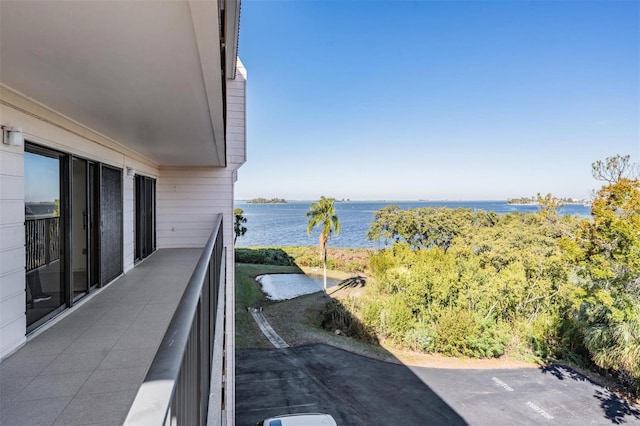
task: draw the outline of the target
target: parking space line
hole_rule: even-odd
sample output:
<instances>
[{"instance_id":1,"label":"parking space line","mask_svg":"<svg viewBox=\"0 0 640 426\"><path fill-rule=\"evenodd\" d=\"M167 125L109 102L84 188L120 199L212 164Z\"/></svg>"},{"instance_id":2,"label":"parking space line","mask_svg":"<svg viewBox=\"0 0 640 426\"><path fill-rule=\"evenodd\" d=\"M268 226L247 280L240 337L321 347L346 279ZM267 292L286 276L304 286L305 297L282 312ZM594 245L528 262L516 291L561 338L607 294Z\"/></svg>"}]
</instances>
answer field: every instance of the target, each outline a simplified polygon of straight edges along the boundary
<instances>
[{"instance_id":1,"label":"parking space line","mask_svg":"<svg viewBox=\"0 0 640 426\"><path fill-rule=\"evenodd\" d=\"M549 420L551 420L554 418L551 415L535 404L530 401L529 400L526 404L527 406L535 411L543 417Z\"/></svg>"},{"instance_id":2,"label":"parking space line","mask_svg":"<svg viewBox=\"0 0 640 426\"><path fill-rule=\"evenodd\" d=\"M512 388L503 381L499 379L496 377L492 377L492 379L491 380L497 384L499 386L510 392L514 391L514 389Z\"/></svg>"}]
</instances>

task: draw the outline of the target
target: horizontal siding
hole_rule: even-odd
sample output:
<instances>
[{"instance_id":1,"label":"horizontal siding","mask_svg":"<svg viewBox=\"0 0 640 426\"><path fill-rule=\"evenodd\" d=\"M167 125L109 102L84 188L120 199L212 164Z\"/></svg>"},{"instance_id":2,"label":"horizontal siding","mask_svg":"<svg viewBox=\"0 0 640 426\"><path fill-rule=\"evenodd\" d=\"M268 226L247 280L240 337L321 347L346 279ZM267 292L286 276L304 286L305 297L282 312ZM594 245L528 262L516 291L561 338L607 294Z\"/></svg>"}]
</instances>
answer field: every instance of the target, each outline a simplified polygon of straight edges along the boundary
<instances>
[{"instance_id":1,"label":"horizontal siding","mask_svg":"<svg viewBox=\"0 0 640 426\"><path fill-rule=\"evenodd\" d=\"M26 317L24 314L9 323L0 325L0 360L4 359L10 355L22 345L26 340L25 334L26 326Z\"/></svg>"},{"instance_id":2,"label":"horizontal siding","mask_svg":"<svg viewBox=\"0 0 640 426\"><path fill-rule=\"evenodd\" d=\"M240 88L233 88L228 85L227 88L227 93L229 97L244 97L244 89Z\"/></svg>"},{"instance_id":3,"label":"horizontal siding","mask_svg":"<svg viewBox=\"0 0 640 426\"><path fill-rule=\"evenodd\" d=\"M226 204L233 201L231 197L229 195L223 199L166 199L162 201L162 209L159 211L162 213L176 210L181 213L184 213L185 208L185 204L188 204L189 210L197 215L199 212L205 214L209 212L213 208L225 207Z\"/></svg>"},{"instance_id":4,"label":"horizontal siding","mask_svg":"<svg viewBox=\"0 0 640 426\"><path fill-rule=\"evenodd\" d=\"M0 182L0 193L3 200L15 200L24 201L24 178L21 176L12 176L4 175Z\"/></svg>"},{"instance_id":5,"label":"horizontal siding","mask_svg":"<svg viewBox=\"0 0 640 426\"><path fill-rule=\"evenodd\" d=\"M167 222L166 217L184 216L188 218L192 216L200 217L210 215L212 216L216 214L221 213L223 208L232 201L230 200L213 200L218 205L206 207L192 206L185 202L182 207L159 207L157 211L158 217L162 217L161 221Z\"/></svg>"},{"instance_id":6,"label":"horizontal siding","mask_svg":"<svg viewBox=\"0 0 640 426\"><path fill-rule=\"evenodd\" d=\"M228 142L239 141L244 142L245 138L244 134L238 133L229 133L231 134L227 134L227 140Z\"/></svg>"},{"instance_id":7,"label":"horizontal siding","mask_svg":"<svg viewBox=\"0 0 640 426\"><path fill-rule=\"evenodd\" d=\"M157 198L159 203L171 200L183 200L187 201L192 200L212 199L211 198L206 195L211 193L218 194L231 194L232 187L230 182L224 185L219 184L213 185L194 184L192 185L185 184L176 186L171 186L167 192L165 185L159 185ZM217 196L212 198L215 199L221 199L221 197ZM231 196L224 198L229 200L233 198ZM229 180L230 175L227 179Z\"/></svg>"},{"instance_id":8,"label":"horizontal siding","mask_svg":"<svg viewBox=\"0 0 640 426\"><path fill-rule=\"evenodd\" d=\"M227 163L232 170L237 170L246 160L246 72L243 67L239 65L238 72L235 79L227 84L227 152Z\"/></svg>"},{"instance_id":9,"label":"horizontal siding","mask_svg":"<svg viewBox=\"0 0 640 426\"><path fill-rule=\"evenodd\" d=\"M24 269L25 265L25 252L24 247L17 247L19 248L4 249L0 251L0 277L13 272L20 269Z\"/></svg>"},{"instance_id":10,"label":"horizontal siding","mask_svg":"<svg viewBox=\"0 0 640 426\"><path fill-rule=\"evenodd\" d=\"M5 200L0 197L0 225L16 225L24 226L24 200ZM1 175L0 179L4 179Z\"/></svg>"},{"instance_id":11,"label":"horizontal siding","mask_svg":"<svg viewBox=\"0 0 640 426\"><path fill-rule=\"evenodd\" d=\"M158 181L159 188L162 188L163 192L171 192L172 187L177 190L179 185L187 185L193 189L191 190L196 190L204 188L208 190L212 189L215 190L214 185L228 185L227 174L221 174L224 172L219 172L219 175L207 176L202 175L205 171L200 169L195 172L192 172L193 176L185 176L185 174L178 176L162 176L163 178ZM212 170L225 170L223 169L217 169L212 168Z\"/></svg>"},{"instance_id":12,"label":"horizontal siding","mask_svg":"<svg viewBox=\"0 0 640 426\"><path fill-rule=\"evenodd\" d=\"M24 298L25 292L25 276L23 268L17 268L12 272L1 276L0 279L2 283L0 286L0 301L4 301L17 295L17 294L21 294L23 298L21 304L23 311L25 302Z\"/></svg>"},{"instance_id":13,"label":"horizontal siding","mask_svg":"<svg viewBox=\"0 0 640 426\"><path fill-rule=\"evenodd\" d=\"M24 230L24 157L22 147L10 147L0 143L0 211L0 358L5 357L25 341L25 285L24 270L25 263ZM0 114L3 120L1 124L7 124L4 116Z\"/></svg>"},{"instance_id":14,"label":"horizontal siding","mask_svg":"<svg viewBox=\"0 0 640 426\"><path fill-rule=\"evenodd\" d=\"M185 230L196 230L203 229L207 228L210 224L210 222L206 220L200 221L195 221L190 217L188 221L180 222L158 222L156 228L157 232L164 231L171 231L172 228L178 227Z\"/></svg>"},{"instance_id":15,"label":"horizontal siding","mask_svg":"<svg viewBox=\"0 0 640 426\"><path fill-rule=\"evenodd\" d=\"M23 246L20 247L4 249L3 247L0 251L0 277L4 277L5 275L13 273L18 270L24 270L25 266L25 250Z\"/></svg>"},{"instance_id":16,"label":"horizontal siding","mask_svg":"<svg viewBox=\"0 0 640 426\"><path fill-rule=\"evenodd\" d=\"M0 150L0 175L5 176L16 176L20 177L24 176L24 169L23 156L22 152L16 152L10 151L8 147L7 148Z\"/></svg>"},{"instance_id":17,"label":"horizontal siding","mask_svg":"<svg viewBox=\"0 0 640 426\"><path fill-rule=\"evenodd\" d=\"M20 248L24 247L25 243L25 232L23 224L11 224L4 226L0 227L0 240L2 243L0 250L12 249L15 248Z\"/></svg>"},{"instance_id":18,"label":"horizontal siding","mask_svg":"<svg viewBox=\"0 0 640 426\"><path fill-rule=\"evenodd\" d=\"M12 322L24 315L25 307L25 292L19 292L11 297L4 300L0 301L0 324L7 324Z\"/></svg>"},{"instance_id":19,"label":"horizontal siding","mask_svg":"<svg viewBox=\"0 0 640 426\"><path fill-rule=\"evenodd\" d=\"M220 212L215 212L210 214L198 215L186 214L177 216L173 215L161 215L158 211L157 218L157 227L159 230L162 226L166 226L169 229L173 228L175 224L188 223L195 223L200 222L208 225L212 223L212 214L216 214Z\"/></svg>"},{"instance_id":20,"label":"horizontal siding","mask_svg":"<svg viewBox=\"0 0 640 426\"><path fill-rule=\"evenodd\" d=\"M227 118L230 119L245 119L245 112L243 111L234 111L232 110L227 112Z\"/></svg>"},{"instance_id":21,"label":"horizontal siding","mask_svg":"<svg viewBox=\"0 0 640 426\"><path fill-rule=\"evenodd\" d=\"M227 213L232 209L233 199L232 172L227 169L217 168L172 168L161 170L157 183L157 239L159 248L178 247L202 247L206 242L213 228L217 215Z\"/></svg>"}]
</instances>

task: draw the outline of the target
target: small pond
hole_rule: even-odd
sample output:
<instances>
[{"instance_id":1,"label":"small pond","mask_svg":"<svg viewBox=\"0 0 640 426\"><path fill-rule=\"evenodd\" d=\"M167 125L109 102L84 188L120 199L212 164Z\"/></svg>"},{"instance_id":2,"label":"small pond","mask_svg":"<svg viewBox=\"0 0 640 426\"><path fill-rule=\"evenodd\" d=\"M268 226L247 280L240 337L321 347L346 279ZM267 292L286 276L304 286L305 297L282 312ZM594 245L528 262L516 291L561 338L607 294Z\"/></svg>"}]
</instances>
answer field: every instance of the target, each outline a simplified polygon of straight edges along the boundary
<instances>
[{"instance_id":1,"label":"small pond","mask_svg":"<svg viewBox=\"0 0 640 426\"><path fill-rule=\"evenodd\" d=\"M289 274L267 274L256 277L256 280L262 285L262 290L270 300L285 300L294 298L303 295L317 292L323 290L323 275ZM329 288L337 285L342 281L335 279L327 278L327 287Z\"/></svg>"}]
</instances>

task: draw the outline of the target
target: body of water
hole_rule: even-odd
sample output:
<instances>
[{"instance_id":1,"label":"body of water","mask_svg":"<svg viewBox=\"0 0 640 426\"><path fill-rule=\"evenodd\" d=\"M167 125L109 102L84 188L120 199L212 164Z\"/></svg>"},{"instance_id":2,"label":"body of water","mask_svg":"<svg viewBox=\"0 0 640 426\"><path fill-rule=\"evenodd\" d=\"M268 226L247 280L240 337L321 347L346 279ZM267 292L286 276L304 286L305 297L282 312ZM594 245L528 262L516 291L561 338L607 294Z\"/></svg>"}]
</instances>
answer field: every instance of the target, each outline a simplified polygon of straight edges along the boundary
<instances>
[{"instance_id":1,"label":"body of water","mask_svg":"<svg viewBox=\"0 0 640 426\"><path fill-rule=\"evenodd\" d=\"M289 274L268 274L256 277L256 281L260 283L263 291L270 300L278 301L291 299L302 295L315 293L319 291L323 290L323 275ZM340 284L339 280L327 278L327 287L330 288Z\"/></svg>"},{"instance_id":2,"label":"body of water","mask_svg":"<svg viewBox=\"0 0 640 426\"><path fill-rule=\"evenodd\" d=\"M285 204L253 204L237 201L235 206L244 210L244 215L248 221L245 225L248 230L245 235L237 239L237 247L294 246L317 245L319 228L313 231L311 237L307 236L306 229L308 221L306 215L312 202L308 201L292 201ZM498 213L519 212L536 212L540 209L534 205L510 205L503 201L430 201L418 202L357 201L336 203L336 212L341 222L341 231L339 235L330 237L329 246L336 247L363 248L363 247L376 248L384 247L382 241L368 241L365 234L373 218L374 212L388 205L396 205L403 209L425 207L471 208L477 210L486 210ZM577 215L585 217L590 215L590 207L579 205L565 205L558 210L562 214Z\"/></svg>"}]
</instances>

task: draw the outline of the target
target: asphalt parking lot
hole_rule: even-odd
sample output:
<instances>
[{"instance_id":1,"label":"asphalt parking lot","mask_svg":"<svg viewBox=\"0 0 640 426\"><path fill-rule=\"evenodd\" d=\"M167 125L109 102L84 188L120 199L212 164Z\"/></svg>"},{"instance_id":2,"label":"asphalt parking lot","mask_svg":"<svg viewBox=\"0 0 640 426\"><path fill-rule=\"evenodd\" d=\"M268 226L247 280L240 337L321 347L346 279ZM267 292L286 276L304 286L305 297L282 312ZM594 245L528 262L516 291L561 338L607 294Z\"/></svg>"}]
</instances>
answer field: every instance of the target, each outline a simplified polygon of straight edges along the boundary
<instances>
[{"instance_id":1,"label":"asphalt parking lot","mask_svg":"<svg viewBox=\"0 0 640 426\"><path fill-rule=\"evenodd\" d=\"M410 367L371 359L325 345L307 345L285 349L258 349L238 350L236 356L236 422L237 426L252 425L266 417L289 413L312 412L325 412L333 415L339 425L440 425L444 424L519 425L560 424L565 425L606 425L617 424L640 425L640 409L629 405L605 389L570 369L558 366L543 369L459 370Z\"/></svg>"}]
</instances>

